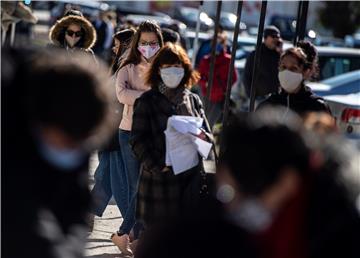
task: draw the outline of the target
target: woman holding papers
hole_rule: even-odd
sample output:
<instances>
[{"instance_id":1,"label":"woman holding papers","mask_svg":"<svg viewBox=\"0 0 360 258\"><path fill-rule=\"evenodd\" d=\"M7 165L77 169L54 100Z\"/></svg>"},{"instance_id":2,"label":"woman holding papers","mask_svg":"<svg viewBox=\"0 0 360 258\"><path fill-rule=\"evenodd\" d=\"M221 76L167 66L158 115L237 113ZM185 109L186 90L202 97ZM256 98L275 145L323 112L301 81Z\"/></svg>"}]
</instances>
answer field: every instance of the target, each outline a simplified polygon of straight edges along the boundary
<instances>
[{"instance_id":1,"label":"woman holding papers","mask_svg":"<svg viewBox=\"0 0 360 258\"><path fill-rule=\"evenodd\" d=\"M151 86L151 90L146 92L135 101L131 136L130 143L135 154L141 163L141 171L138 191L137 218L143 222L146 227L178 215L192 206L188 203L184 203L184 195L189 194L188 187L195 174L200 172L202 162L198 162L195 166L175 176L172 166L167 166L166 147L168 143L164 132L167 128L169 118L176 115L202 118L206 129L201 128L196 136L206 139L209 132L207 121L203 111L202 104L198 96L190 92L190 88L199 80L199 74L192 67L189 59L186 53L180 46L169 43L162 48L154 59L146 78L146 82ZM197 151L194 155L198 156Z\"/></svg>"}]
</instances>

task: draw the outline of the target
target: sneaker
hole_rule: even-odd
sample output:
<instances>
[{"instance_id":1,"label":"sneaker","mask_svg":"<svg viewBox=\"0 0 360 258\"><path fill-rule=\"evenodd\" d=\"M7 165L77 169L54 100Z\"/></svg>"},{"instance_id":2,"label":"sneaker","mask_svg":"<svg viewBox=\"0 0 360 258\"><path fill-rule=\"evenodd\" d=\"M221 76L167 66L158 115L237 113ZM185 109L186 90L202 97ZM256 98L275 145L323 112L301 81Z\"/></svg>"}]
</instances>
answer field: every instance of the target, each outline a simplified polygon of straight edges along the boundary
<instances>
[{"instance_id":1,"label":"sneaker","mask_svg":"<svg viewBox=\"0 0 360 258\"><path fill-rule=\"evenodd\" d=\"M130 239L128 234L124 234L119 236L117 233L115 233L111 235L111 239L114 244L118 247L121 252L122 253L126 255L133 255L133 253L131 249L130 248Z\"/></svg>"}]
</instances>

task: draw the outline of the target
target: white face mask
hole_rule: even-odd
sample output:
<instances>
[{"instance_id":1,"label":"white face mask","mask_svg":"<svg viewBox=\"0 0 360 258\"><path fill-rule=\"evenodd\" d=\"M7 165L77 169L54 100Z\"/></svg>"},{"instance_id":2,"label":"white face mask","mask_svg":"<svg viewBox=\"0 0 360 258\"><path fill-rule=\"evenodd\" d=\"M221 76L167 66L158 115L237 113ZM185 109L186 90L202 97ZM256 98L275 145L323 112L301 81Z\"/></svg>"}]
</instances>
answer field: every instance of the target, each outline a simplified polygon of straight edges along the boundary
<instances>
[{"instance_id":1,"label":"white face mask","mask_svg":"<svg viewBox=\"0 0 360 258\"><path fill-rule=\"evenodd\" d=\"M266 209L261 203L261 202L254 198L249 198L236 205L238 206L235 209L228 212L228 217L230 221L252 233L260 232L267 229L271 225L272 221L272 216L271 212ZM231 185L227 184L222 184L217 188L216 198L221 202L226 205L233 201L235 196L235 189Z\"/></svg>"},{"instance_id":2,"label":"white face mask","mask_svg":"<svg viewBox=\"0 0 360 258\"><path fill-rule=\"evenodd\" d=\"M158 51L160 48L160 46L159 45L151 46L148 45L144 46L138 46L138 49L141 54L147 59L149 59L155 55Z\"/></svg>"},{"instance_id":3,"label":"white face mask","mask_svg":"<svg viewBox=\"0 0 360 258\"><path fill-rule=\"evenodd\" d=\"M294 93L298 88L303 79L303 75L300 73L293 72L288 70L284 70L279 72L278 76L280 83L281 87L288 93Z\"/></svg>"},{"instance_id":4,"label":"white face mask","mask_svg":"<svg viewBox=\"0 0 360 258\"><path fill-rule=\"evenodd\" d=\"M52 165L62 170L70 170L74 169L78 167L83 163L86 156L82 150L78 149L60 149L47 143L40 138L38 138L40 142L38 146L41 157Z\"/></svg>"},{"instance_id":5,"label":"white face mask","mask_svg":"<svg viewBox=\"0 0 360 258\"><path fill-rule=\"evenodd\" d=\"M160 69L160 75L162 79L164 84L169 88L176 88L180 83L184 76L184 68L180 67L166 67L168 68L164 68Z\"/></svg>"},{"instance_id":6,"label":"white face mask","mask_svg":"<svg viewBox=\"0 0 360 258\"><path fill-rule=\"evenodd\" d=\"M71 48L75 46L77 44L80 39L80 37L76 37L74 38L67 35L65 35L65 40L66 38L67 43Z\"/></svg>"},{"instance_id":7,"label":"white face mask","mask_svg":"<svg viewBox=\"0 0 360 258\"><path fill-rule=\"evenodd\" d=\"M232 211L229 215L230 220L234 223L240 226L250 232L253 233L261 232L267 229L271 224L273 220L272 213L263 206L260 201L250 198L245 200L240 203L235 211Z\"/></svg>"}]
</instances>

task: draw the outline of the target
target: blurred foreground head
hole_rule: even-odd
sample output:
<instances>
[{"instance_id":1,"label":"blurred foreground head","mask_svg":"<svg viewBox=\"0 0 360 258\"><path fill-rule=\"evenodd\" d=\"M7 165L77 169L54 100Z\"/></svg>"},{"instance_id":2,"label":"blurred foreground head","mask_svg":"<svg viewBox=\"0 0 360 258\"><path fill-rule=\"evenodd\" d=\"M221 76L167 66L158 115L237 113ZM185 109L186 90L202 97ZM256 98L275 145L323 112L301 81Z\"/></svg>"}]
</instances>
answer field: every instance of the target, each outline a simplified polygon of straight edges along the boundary
<instances>
[{"instance_id":1,"label":"blurred foreground head","mask_svg":"<svg viewBox=\"0 0 360 258\"><path fill-rule=\"evenodd\" d=\"M310 151L301 135L302 124L300 118L291 112L285 121L281 116L283 109L267 109L260 112L246 114L240 117L234 116L225 130L224 137L224 148L221 154L217 177L217 199L222 202L236 224L241 226L252 232L263 231L272 224L272 215L279 210L296 195L303 179L307 175L309 164Z\"/></svg>"},{"instance_id":2,"label":"blurred foreground head","mask_svg":"<svg viewBox=\"0 0 360 258\"><path fill-rule=\"evenodd\" d=\"M13 107L12 114L6 114L10 120L21 121L32 135L40 136L47 143L61 149L80 148L89 150L104 140L112 129L107 125L110 119L109 114L110 85L104 67L94 64L89 56L74 53L77 58L69 58L60 51L52 49L51 52L28 50L3 50L3 61L7 68L3 71L4 75L3 84L7 98L6 103Z\"/></svg>"},{"instance_id":3,"label":"blurred foreground head","mask_svg":"<svg viewBox=\"0 0 360 258\"><path fill-rule=\"evenodd\" d=\"M262 193L279 178L282 169L286 167L293 167L302 172L307 168L308 162L309 151L300 133L302 127L301 120L295 114L291 113L285 121L281 116L282 109L268 109L263 112L247 114L242 116L234 117L227 128L224 134L225 147L220 159L220 167L229 169L240 185L241 192L251 195L257 195Z\"/></svg>"},{"instance_id":4,"label":"blurred foreground head","mask_svg":"<svg viewBox=\"0 0 360 258\"><path fill-rule=\"evenodd\" d=\"M233 117L224 134L224 149L220 157L220 162L217 175L217 199L225 205L226 210L232 221L251 232L263 232L275 223L276 219L282 216L293 207L307 207L306 213L318 224L316 213L326 210L328 218L338 216L343 218L350 217L355 220L348 220L348 224L360 222L359 214L355 215L355 203L360 197L359 185L358 170L354 170L354 161L358 160L358 152L349 146L338 134L327 134L315 127L306 130L301 119L291 112L285 121L281 116L283 109L276 109L267 109L241 117ZM332 223L321 218L324 227L332 227ZM349 225L344 224L338 230L347 230ZM301 219L305 221L305 215Z\"/></svg>"}]
</instances>

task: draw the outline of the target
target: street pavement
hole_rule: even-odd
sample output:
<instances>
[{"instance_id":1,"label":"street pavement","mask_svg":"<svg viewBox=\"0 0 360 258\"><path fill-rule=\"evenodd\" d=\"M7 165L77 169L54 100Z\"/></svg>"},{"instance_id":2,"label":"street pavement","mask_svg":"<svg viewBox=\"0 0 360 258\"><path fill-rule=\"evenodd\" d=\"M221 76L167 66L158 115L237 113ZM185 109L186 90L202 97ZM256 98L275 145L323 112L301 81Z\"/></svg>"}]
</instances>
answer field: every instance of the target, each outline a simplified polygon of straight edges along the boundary
<instances>
[{"instance_id":1,"label":"street pavement","mask_svg":"<svg viewBox=\"0 0 360 258\"><path fill-rule=\"evenodd\" d=\"M119 210L116 205L114 199L111 200L104 213L103 217L99 217L95 216L95 220L93 232L89 235L85 251L85 257L98 258L103 258L130 257L128 256L122 255L118 248L114 245L110 239L111 234L117 231L122 222L122 217ZM98 164L97 154L93 154L90 160L90 182L92 188L94 182L93 174Z\"/></svg>"}]
</instances>

